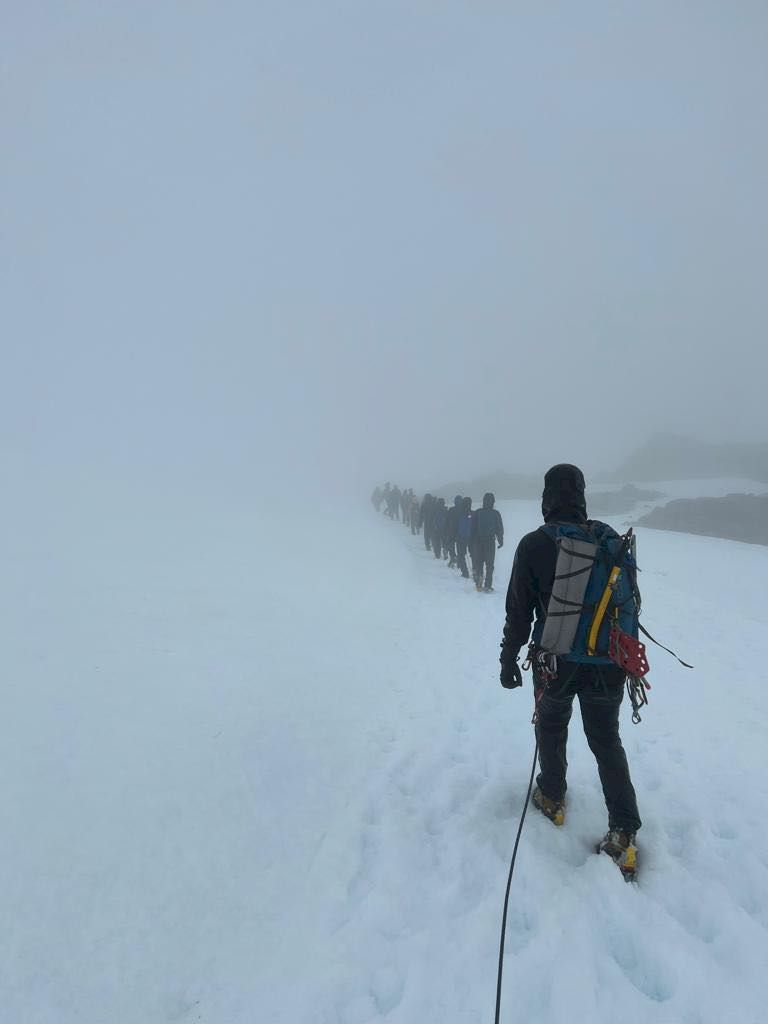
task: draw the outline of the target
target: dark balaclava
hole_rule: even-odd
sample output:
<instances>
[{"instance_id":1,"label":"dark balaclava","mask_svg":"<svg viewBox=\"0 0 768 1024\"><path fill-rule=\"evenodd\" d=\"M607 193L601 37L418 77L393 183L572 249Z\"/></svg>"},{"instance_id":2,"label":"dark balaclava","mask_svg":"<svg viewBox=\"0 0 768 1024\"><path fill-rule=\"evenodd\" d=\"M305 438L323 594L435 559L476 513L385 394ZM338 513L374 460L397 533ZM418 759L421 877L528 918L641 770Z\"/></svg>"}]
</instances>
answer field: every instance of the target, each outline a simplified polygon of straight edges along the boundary
<instances>
[{"instance_id":1,"label":"dark balaclava","mask_svg":"<svg viewBox=\"0 0 768 1024\"><path fill-rule=\"evenodd\" d=\"M542 514L546 523L561 516L586 522L585 480L580 468L570 464L558 464L550 469L545 476L542 500Z\"/></svg>"},{"instance_id":2,"label":"dark balaclava","mask_svg":"<svg viewBox=\"0 0 768 1024\"><path fill-rule=\"evenodd\" d=\"M463 500L461 495L456 495L454 499L454 506L458 508L461 504Z\"/></svg>"},{"instance_id":3,"label":"dark balaclava","mask_svg":"<svg viewBox=\"0 0 768 1024\"><path fill-rule=\"evenodd\" d=\"M495 503L495 497L493 493L487 491L483 498L483 508L488 509L493 508Z\"/></svg>"}]
</instances>

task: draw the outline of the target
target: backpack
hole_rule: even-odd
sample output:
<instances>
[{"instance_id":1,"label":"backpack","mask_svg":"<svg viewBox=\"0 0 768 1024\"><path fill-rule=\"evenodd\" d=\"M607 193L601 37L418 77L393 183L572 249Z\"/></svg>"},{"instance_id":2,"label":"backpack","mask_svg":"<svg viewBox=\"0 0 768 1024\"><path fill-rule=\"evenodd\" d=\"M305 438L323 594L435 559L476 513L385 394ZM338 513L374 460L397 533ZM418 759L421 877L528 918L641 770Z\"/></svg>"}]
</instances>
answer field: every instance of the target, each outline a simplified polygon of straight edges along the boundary
<instances>
[{"instance_id":1,"label":"backpack","mask_svg":"<svg viewBox=\"0 0 768 1024\"><path fill-rule=\"evenodd\" d=\"M432 531L441 536L445 527L447 515L447 509L442 506L437 506L433 514L432 521Z\"/></svg>"},{"instance_id":2,"label":"backpack","mask_svg":"<svg viewBox=\"0 0 768 1024\"><path fill-rule=\"evenodd\" d=\"M596 521L585 524L561 523L545 525L539 528L553 539L558 549L554 581L546 616L537 620L532 639L537 647L572 662L592 664L612 664L609 648L612 626L637 640L639 606L638 595L635 583L637 566L627 538L621 538L609 525ZM617 566L620 570L612 588L608 586L612 572ZM607 592L610 596L606 604L601 600Z\"/></svg>"},{"instance_id":3,"label":"backpack","mask_svg":"<svg viewBox=\"0 0 768 1024\"><path fill-rule=\"evenodd\" d=\"M460 515L458 522L458 537L461 541L468 542L471 540L472 526L472 513Z\"/></svg>"}]
</instances>

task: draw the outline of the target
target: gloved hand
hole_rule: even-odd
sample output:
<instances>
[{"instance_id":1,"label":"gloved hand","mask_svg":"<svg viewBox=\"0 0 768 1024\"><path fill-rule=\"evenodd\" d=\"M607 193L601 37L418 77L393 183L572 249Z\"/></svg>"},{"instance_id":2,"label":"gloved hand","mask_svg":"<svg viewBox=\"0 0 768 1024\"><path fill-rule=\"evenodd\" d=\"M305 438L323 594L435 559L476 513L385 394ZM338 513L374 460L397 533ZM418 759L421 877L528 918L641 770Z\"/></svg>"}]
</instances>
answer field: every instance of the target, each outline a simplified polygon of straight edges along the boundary
<instances>
[{"instance_id":1,"label":"gloved hand","mask_svg":"<svg viewBox=\"0 0 768 1024\"><path fill-rule=\"evenodd\" d=\"M499 549L503 548L503 541L499 541L498 543L498 547Z\"/></svg>"},{"instance_id":2,"label":"gloved hand","mask_svg":"<svg viewBox=\"0 0 768 1024\"><path fill-rule=\"evenodd\" d=\"M519 651L501 645L500 662L501 666L500 677L500 682L504 688L510 689L522 686L522 676L518 661Z\"/></svg>"}]
</instances>

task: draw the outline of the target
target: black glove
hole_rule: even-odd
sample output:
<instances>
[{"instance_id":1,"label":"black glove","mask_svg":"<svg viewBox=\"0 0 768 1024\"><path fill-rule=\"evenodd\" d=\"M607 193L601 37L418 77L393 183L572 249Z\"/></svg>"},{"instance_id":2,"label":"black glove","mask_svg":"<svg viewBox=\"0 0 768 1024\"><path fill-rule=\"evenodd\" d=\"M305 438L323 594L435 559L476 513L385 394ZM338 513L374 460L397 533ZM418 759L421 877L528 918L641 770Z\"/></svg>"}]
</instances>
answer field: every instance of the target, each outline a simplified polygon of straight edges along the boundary
<instances>
[{"instance_id":1,"label":"black glove","mask_svg":"<svg viewBox=\"0 0 768 1024\"><path fill-rule=\"evenodd\" d=\"M501 669L500 674L500 682L504 688L510 689L522 686L522 675L518 662L519 650L510 649L502 645L501 649L500 658Z\"/></svg>"}]
</instances>

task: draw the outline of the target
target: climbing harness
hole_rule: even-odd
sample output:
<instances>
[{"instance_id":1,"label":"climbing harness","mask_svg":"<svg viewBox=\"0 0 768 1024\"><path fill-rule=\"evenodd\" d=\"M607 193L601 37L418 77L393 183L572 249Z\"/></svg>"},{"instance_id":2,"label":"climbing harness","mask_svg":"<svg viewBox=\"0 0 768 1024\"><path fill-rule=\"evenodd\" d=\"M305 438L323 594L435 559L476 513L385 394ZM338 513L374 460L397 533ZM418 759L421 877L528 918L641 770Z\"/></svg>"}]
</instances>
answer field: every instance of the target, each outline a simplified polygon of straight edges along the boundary
<instances>
[{"instance_id":1,"label":"climbing harness","mask_svg":"<svg viewBox=\"0 0 768 1024\"><path fill-rule=\"evenodd\" d=\"M556 656L548 651L538 648L535 644L531 643L528 648L528 652L522 667L523 672L533 668L535 675L546 685L558 677ZM534 713L533 723L535 724L537 716L538 698L537 698Z\"/></svg>"}]
</instances>

